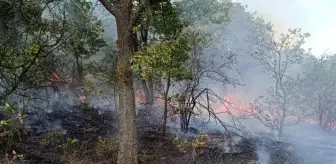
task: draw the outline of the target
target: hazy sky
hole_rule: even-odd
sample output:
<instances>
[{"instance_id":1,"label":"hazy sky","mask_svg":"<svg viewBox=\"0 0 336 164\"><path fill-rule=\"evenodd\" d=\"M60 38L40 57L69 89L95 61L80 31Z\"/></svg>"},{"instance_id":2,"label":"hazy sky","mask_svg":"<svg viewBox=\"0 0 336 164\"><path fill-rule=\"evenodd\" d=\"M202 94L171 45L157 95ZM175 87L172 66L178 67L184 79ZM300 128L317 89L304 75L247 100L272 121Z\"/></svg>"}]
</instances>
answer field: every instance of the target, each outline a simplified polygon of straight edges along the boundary
<instances>
[{"instance_id":1,"label":"hazy sky","mask_svg":"<svg viewBox=\"0 0 336 164\"><path fill-rule=\"evenodd\" d=\"M304 47L311 48L314 55L318 56L326 50L330 52L336 52L336 0L233 0L233 2L238 2L248 5L248 11L257 11L258 15L263 17L267 21L271 21L274 25L276 30L284 32L289 28L302 28L303 32L308 32L312 35Z\"/></svg>"}]
</instances>

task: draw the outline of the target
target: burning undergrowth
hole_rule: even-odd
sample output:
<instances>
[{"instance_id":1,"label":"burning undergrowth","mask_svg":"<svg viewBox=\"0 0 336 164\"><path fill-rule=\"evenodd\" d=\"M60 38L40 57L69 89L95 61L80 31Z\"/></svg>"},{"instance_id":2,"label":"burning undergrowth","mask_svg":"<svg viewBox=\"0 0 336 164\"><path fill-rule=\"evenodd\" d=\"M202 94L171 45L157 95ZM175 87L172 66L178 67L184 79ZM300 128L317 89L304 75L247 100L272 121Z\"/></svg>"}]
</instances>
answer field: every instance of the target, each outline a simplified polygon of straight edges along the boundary
<instances>
[{"instance_id":1,"label":"burning undergrowth","mask_svg":"<svg viewBox=\"0 0 336 164\"><path fill-rule=\"evenodd\" d=\"M8 154L3 158L12 160L19 155L23 159L24 163L116 163L118 136L118 116L115 110L99 108L95 108L83 105L70 105L61 101L56 101L50 106L51 110L28 110L24 122L23 127L12 136L12 142L9 147L7 142L0 142L2 154ZM236 164L257 163L261 161L260 145L263 145L263 150L268 153L269 159L268 163L276 163L276 161L282 161L282 163L296 163L295 156L285 143L273 141L272 139L266 138L243 137L233 133L217 131L206 131L198 130L196 126L189 128L189 133L181 132L177 133L170 129L166 136L162 136L162 130L157 123L137 127L138 138L139 163L231 163ZM1 136L3 141L10 136ZM2 120L7 117L1 114L0 117ZM153 115L147 117L158 117Z\"/></svg>"}]
</instances>

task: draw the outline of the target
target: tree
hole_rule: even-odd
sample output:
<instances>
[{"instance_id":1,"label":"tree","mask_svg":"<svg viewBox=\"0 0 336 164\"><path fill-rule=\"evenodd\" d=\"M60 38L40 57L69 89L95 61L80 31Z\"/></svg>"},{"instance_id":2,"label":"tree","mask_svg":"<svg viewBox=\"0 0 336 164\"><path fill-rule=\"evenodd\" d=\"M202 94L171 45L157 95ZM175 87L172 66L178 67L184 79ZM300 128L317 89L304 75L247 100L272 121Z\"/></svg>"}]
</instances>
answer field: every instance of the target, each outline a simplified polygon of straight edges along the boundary
<instances>
[{"instance_id":1,"label":"tree","mask_svg":"<svg viewBox=\"0 0 336 164\"><path fill-rule=\"evenodd\" d=\"M66 4L67 10L69 14L68 18L71 25L69 31L72 35L64 46L64 51L69 54L72 54L74 58L74 64L76 72L74 76L79 83L83 85L84 72L83 60L88 59L94 54L99 51L102 47L106 46L105 40L101 37L104 31L102 24L102 21L93 15L93 6L92 2L88 2L81 0L74 0L76 1L71 1Z\"/></svg>"},{"instance_id":2,"label":"tree","mask_svg":"<svg viewBox=\"0 0 336 164\"><path fill-rule=\"evenodd\" d=\"M133 31L133 27L137 24L140 14L149 3L149 1L147 0L140 1L136 6L136 1L130 0L122 0L118 1L112 0L99 0L104 7L115 17L117 25L117 33L118 37L117 48L118 57L117 64L117 69L116 73L117 77L117 82L119 98L120 126L120 138L118 158L118 164L134 164L138 163L137 158L136 125L135 97L133 88L132 71L130 68L131 66L131 59L134 52Z\"/></svg>"},{"instance_id":3,"label":"tree","mask_svg":"<svg viewBox=\"0 0 336 164\"><path fill-rule=\"evenodd\" d=\"M8 149L12 151L12 139L20 138L23 122L24 115L28 105L34 100L46 100L39 96L41 89L49 87L48 81L54 70L56 63L55 57L61 50L62 46L70 36L67 30L70 27L66 20L66 15L63 3L58 1L49 1L31 0L29 1L0 1L0 27L1 25L0 34L2 38L0 42L0 107L1 111L6 113L4 118L0 120L0 133L4 134L8 133L9 138Z\"/></svg>"},{"instance_id":4,"label":"tree","mask_svg":"<svg viewBox=\"0 0 336 164\"><path fill-rule=\"evenodd\" d=\"M65 44L63 44L59 62L60 65L59 68L65 74L72 77L71 89L79 98L79 96L86 101L89 94L89 90L88 90L90 83L85 77L86 73L84 62L86 62L94 57L102 48L106 46L106 42L103 38L104 27L102 21L97 18L93 13L93 6L92 2L88 2L84 0L75 0L73 1L66 1L64 5L65 5L65 9L68 15L67 20L69 26L68 33L72 34L67 40Z\"/></svg>"},{"instance_id":5,"label":"tree","mask_svg":"<svg viewBox=\"0 0 336 164\"><path fill-rule=\"evenodd\" d=\"M146 79L153 77L159 77L164 78L166 82L165 89L164 93L163 93L165 105L164 110L163 122L162 126L164 136L166 133L166 129L168 109L168 95L171 84L173 79L182 80L191 77L192 72L186 71L185 68L185 63L189 57L188 53L189 49L188 41L187 39L188 35L182 35L176 40L166 41L162 43L153 44L147 47L144 51L140 51L134 56L133 61L134 64L132 68L136 71L140 72L141 78Z\"/></svg>"},{"instance_id":6,"label":"tree","mask_svg":"<svg viewBox=\"0 0 336 164\"><path fill-rule=\"evenodd\" d=\"M153 44L157 48L157 52L156 56L144 53L136 56L138 60L135 60L136 66L134 70L142 74L142 72L146 75L145 79L150 85L153 78L164 77L164 90L162 94L165 103L164 107L163 122L162 126L164 135L166 132L166 128L168 113L168 96L171 87L175 81L183 81L190 78L189 75L182 75L187 72L181 66L182 64L186 66L191 63L185 63L189 59L182 57L186 55L190 55L189 49L193 46L198 46L203 40L207 40L207 37L194 30L189 29L198 21L202 21L208 19L207 23L215 23L219 24L227 21L227 14L229 5L227 3L211 0L207 1L209 5L204 5L199 1L192 3L189 1L181 1L174 3L175 6L169 2L165 3L158 3L158 5L152 5L149 10L152 16L148 16L145 11L144 21L146 25L140 24L139 26L141 39L140 39L140 45L147 45L141 48L145 51ZM159 61L168 59L166 55L159 48L163 48L164 44L158 45L155 42L168 42L180 39L179 36L185 37L184 40L188 37L187 42L181 43L181 45L175 48L175 51L170 51L177 54L168 54L173 58L167 60L168 64L163 64ZM179 14L184 15L189 12L194 12L194 7L199 5L202 5L201 11L210 11L212 7L216 6L215 10L211 13L222 16L216 19L210 14L198 17L194 19L184 18L182 15L182 20L179 19ZM146 99L151 93L146 86L146 83L142 82L145 92ZM146 41L149 34L152 36L150 40ZM189 8L185 8L182 4L188 4ZM171 71L179 71L179 75ZM142 65L146 68L142 70L141 66ZM182 56L177 59L176 55ZM149 19L149 24L145 21ZM181 51L176 51L178 47ZM145 28L148 31L143 32ZM152 53L156 51L151 49ZM151 70L146 72L148 68ZM142 64L141 64L140 60L142 60ZM172 61L170 65L169 61ZM141 38L145 37L145 39Z\"/></svg>"},{"instance_id":7,"label":"tree","mask_svg":"<svg viewBox=\"0 0 336 164\"><path fill-rule=\"evenodd\" d=\"M285 124L286 125L285 121L291 117L295 116L297 120L300 120L297 115L298 109L296 90L302 79L298 76L294 77L290 74L291 68L301 62L306 52L302 48L303 45L306 39L310 35L307 33L302 33L300 29L289 29L287 34L281 34L279 38L276 38L276 34L273 30L271 25L267 24L266 31L269 37L261 37L256 45L258 49L251 55L262 63L266 72L274 82L274 86L269 91L267 97L261 97L257 99L253 105L255 111L252 114L267 126L278 131L278 137L282 135Z\"/></svg>"},{"instance_id":8,"label":"tree","mask_svg":"<svg viewBox=\"0 0 336 164\"><path fill-rule=\"evenodd\" d=\"M230 19L228 15L231 5L231 1L229 0L223 0L219 1L215 0L192 0L194 1L187 0L183 0L181 1L176 1L176 3L175 3L181 14L181 18L185 24L189 25L202 24L221 24L229 21L229 19Z\"/></svg>"},{"instance_id":9,"label":"tree","mask_svg":"<svg viewBox=\"0 0 336 164\"><path fill-rule=\"evenodd\" d=\"M172 109L171 114L172 116L177 115L180 117L181 132L188 132L191 119L196 117L201 118L206 113L218 120L212 103L213 103L217 100L224 102L216 93L211 90L207 84L208 81L217 82L224 86L229 85L236 85L235 81L226 73L231 68L235 61L235 54L231 53L217 54L218 53L213 54L205 51L207 48L211 48L211 35L199 29L194 28L190 28L187 30L188 36L188 41L190 49L189 54L189 58L185 63L186 70L192 73L190 78L186 78L179 81L174 81L172 89L173 90L169 99L169 104Z\"/></svg>"},{"instance_id":10,"label":"tree","mask_svg":"<svg viewBox=\"0 0 336 164\"><path fill-rule=\"evenodd\" d=\"M135 43L135 50L146 51L146 48L152 44L157 44L157 42L162 42L176 40L180 34L183 29L183 25L179 17L179 13L175 6L171 2L167 1L164 2L152 4L146 8L146 11L142 13L141 18L140 24L135 28L134 37ZM145 98L146 109L151 109L154 102L154 80L157 80L157 78L150 74L146 74L149 76L145 79L141 77L141 83L143 87ZM136 71L141 74L140 70Z\"/></svg>"},{"instance_id":11,"label":"tree","mask_svg":"<svg viewBox=\"0 0 336 164\"><path fill-rule=\"evenodd\" d=\"M134 94L132 76L132 72L130 69L131 64L130 60L135 50L135 44L138 42L134 42L134 32L133 34L134 27L139 24L139 19L141 15L142 11L144 11L146 7L152 5L165 3L170 1L150 1L144 0L140 1L124 0L117 1L109 0L99 0L103 5L116 19L117 24L118 42L118 49L117 76L119 96L120 114L120 131L121 135L120 148L118 160L119 163L136 163L136 150L135 119L135 111ZM225 4L214 0L212 1L221 4Z\"/></svg>"},{"instance_id":12,"label":"tree","mask_svg":"<svg viewBox=\"0 0 336 164\"><path fill-rule=\"evenodd\" d=\"M333 123L336 119L336 108L335 95L334 93L336 89L334 84L335 82L335 55L324 55L319 58L313 57L307 58L304 64L304 75L306 80L300 85L300 90L299 90L302 95L302 99L306 102L307 106L306 105L305 110L312 112L310 113L315 113L316 119L320 127L325 130L330 131Z\"/></svg>"},{"instance_id":13,"label":"tree","mask_svg":"<svg viewBox=\"0 0 336 164\"><path fill-rule=\"evenodd\" d=\"M57 9L50 7L53 5L53 1L44 2L44 1L33 0L31 1L0 1L1 5L4 9L1 14L2 27L4 27L1 32L4 39L0 44L0 52L1 56L0 69L0 87L1 85L0 101L2 101L12 94L23 96L27 96L22 92L32 89L43 87L50 76L52 71L54 56L59 50L59 48L65 41L68 36L66 30L68 27L65 20L65 10L55 11ZM61 5L59 9L63 9Z\"/></svg>"}]
</instances>

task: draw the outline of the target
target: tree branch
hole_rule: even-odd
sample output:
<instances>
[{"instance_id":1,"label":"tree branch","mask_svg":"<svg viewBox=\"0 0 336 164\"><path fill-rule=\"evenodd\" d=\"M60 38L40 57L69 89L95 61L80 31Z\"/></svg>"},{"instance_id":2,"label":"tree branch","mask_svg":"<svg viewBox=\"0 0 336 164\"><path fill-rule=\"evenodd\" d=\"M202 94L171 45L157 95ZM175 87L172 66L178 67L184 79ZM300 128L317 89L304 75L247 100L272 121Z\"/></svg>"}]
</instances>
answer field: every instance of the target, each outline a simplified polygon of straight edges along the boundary
<instances>
[{"instance_id":1,"label":"tree branch","mask_svg":"<svg viewBox=\"0 0 336 164\"><path fill-rule=\"evenodd\" d=\"M108 11L114 16L116 17L117 14L118 16L119 11L117 7L116 9L116 4L117 6L116 2L111 2L111 0L98 0L107 10Z\"/></svg>"},{"instance_id":2,"label":"tree branch","mask_svg":"<svg viewBox=\"0 0 336 164\"><path fill-rule=\"evenodd\" d=\"M145 7L149 5L149 0L141 0L139 5L137 7L132 13L132 14L129 26L128 25L128 29L131 29L136 23L140 16L140 14L145 8ZM101 1L103 0L99 0Z\"/></svg>"}]
</instances>

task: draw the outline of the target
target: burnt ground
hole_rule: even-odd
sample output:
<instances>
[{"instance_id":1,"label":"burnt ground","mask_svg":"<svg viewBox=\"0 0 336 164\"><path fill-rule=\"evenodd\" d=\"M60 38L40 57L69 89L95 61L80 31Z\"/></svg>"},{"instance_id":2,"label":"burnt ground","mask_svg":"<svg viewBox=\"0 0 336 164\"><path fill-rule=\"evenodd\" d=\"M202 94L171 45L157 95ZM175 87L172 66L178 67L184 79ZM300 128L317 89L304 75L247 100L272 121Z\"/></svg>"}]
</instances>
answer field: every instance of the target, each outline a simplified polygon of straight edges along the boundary
<instances>
[{"instance_id":1,"label":"burnt ground","mask_svg":"<svg viewBox=\"0 0 336 164\"><path fill-rule=\"evenodd\" d=\"M18 160L18 163L26 163L30 164L43 163L57 164L64 163L82 163L80 164L93 163L101 164L108 163L116 163L117 149L117 138L115 137L117 133L117 117L116 113L106 110L103 113L96 109L76 106L69 106L61 108L57 107L51 112L28 112L24 127L20 127L13 135L5 135L0 138L2 142L0 142L2 158L6 152L10 160L14 157L12 150L15 150L16 155L23 154L23 160ZM183 150L179 149L173 141L175 137L171 134L163 137L157 126L143 128L138 128L139 139L138 137L139 163L165 164L190 163L204 164L205 163L215 163L219 164L223 163L238 164L256 164L258 160L257 147L263 144L270 157L269 164L293 164L298 163L294 157L291 145L281 142L277 142L267 138L250 138L241 140L238 144L232 145L235 151L228 151L223 150L223 146L214 144L211 140L215 138L226 142L230 141L225 133L219 134L207 134L206 144L196 150L196 155L193 155L192 150L188 146Z\"/></svg>"}]
</instances>

